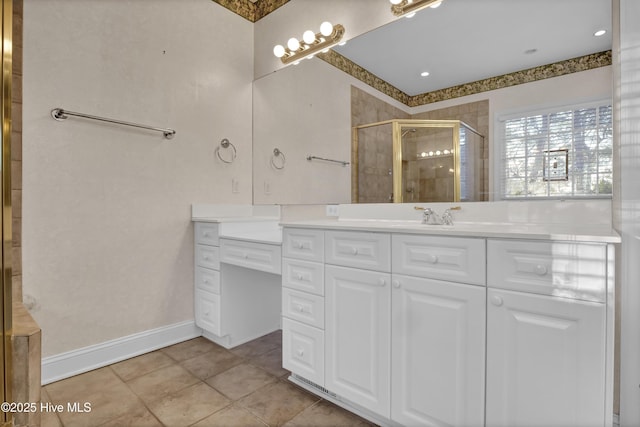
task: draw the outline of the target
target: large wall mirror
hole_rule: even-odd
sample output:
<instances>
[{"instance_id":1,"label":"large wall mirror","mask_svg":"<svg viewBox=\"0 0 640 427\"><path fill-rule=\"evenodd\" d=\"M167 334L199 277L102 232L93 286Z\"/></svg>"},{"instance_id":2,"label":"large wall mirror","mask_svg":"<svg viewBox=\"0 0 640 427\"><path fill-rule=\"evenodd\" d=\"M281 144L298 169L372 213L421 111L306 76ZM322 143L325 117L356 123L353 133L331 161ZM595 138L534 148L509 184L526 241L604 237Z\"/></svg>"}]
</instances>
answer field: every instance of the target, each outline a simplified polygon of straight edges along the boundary
<instances>
[{"instance_id":1,"label":"large wall mirror","mask_svg":"<svg viewBox=\"0 0 640 427\"><path fill-rule=\"evenodd\" d=\"M445 0L439 8L422 10L412 19L400 18L384 26L351 39L334 50L347 59L340 64L315 58L279 70L254 81L253 196L255 204L313 204L367 202L371 187L383 187L384 176L354 179L356 167L364 172L364 157L360 158L353 142L355 128L366 126L375 135L376 130L366 125L387 121L458 120L482 136L474 177L482 182L467 181L463 184L482 193L476 200L497 200L495 178L499 173L500 144L496 137L496 123L503 114L612 98L611 67L584 63L611 49L611 0ZM432 180L419 176L420 166L434 161L419 156L432 151L415 142L423 126L407 126L398 131L400 137L406 130L407 147L415 145L413 170L397 177L394 197L393 179L388 179L393 167L381 168L390 184L375 201L381 202L429 200L425 188L439 199L444 194L460 195L460 171L450 166L452 176ZM368 161L386 163L380 156L390 155L388 164L392 165L393 140L390 136L387 146L369 154ZM598 38L593 34L602 28L608 32ZM450 189L435 188L436 183L451 185ZM563 77L545 79L550 75Z\"/></svg>"}]
</instances>

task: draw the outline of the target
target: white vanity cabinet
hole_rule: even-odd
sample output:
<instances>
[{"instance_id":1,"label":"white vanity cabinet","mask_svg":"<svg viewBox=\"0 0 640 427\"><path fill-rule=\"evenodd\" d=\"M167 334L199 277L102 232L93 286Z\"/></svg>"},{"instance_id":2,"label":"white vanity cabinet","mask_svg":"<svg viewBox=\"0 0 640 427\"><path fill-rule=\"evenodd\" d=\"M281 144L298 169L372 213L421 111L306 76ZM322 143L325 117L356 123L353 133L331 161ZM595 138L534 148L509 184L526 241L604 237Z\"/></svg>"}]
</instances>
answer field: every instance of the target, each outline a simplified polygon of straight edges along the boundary
<instances>
[{"instance_id":1,"label":"white vanity cabinet","mask_svg":"<svg viewBox=\"0 0 640 427\"><path fill-rule=\"evenodd\" d=\"M391 419L403 425L414 426L482 426L484 421L486 287L485 289L485 239L406 235L398 234L393 236L393 259L391 329Z\"/></svg>"},{"instance_id":2,"label":"white vanity cabinet","mask_svg":"<svg viewBox=\"0 0 640 427\"><path fill-rule=\"evenodd\" d=\"M215 335L220 335L220 293L219 248L218 225L211 223L195 223L195 287L194 294L195 322L198 327Z\"/></svg>"},{"instance_id":3,"label":"white vanity cabinet","mask_svg":"<svg viewBox=\"0 0 640 427\"><path fill-rule=\"evenodd\" d=\"M509 233L444 235L441 228L431 234L380 226L368 227L365 222L361 229L349 225L305 228L285 226L283 253L283 364L294 373L290 380L379 424L411 426L611 426L613 405L613 294L614 236L592 244L587 240L555 240L539 236L530 239L510 238Z\"/></svg>"},{"instance_id":4,"label":"white vanity cabinet","mask_svg":"<svg viewBox=\"0 0 640 427\"><path fill-rule=\"evenodd\" d=\"M487 358L486 426L522 426L526 425L547 426L596 426L611 425L611 413L607 414L607 382L611 380L607 367L611 357L608 347L607 335L612 331L606 308L607 270L609 264L607 244L595 244L564 242L543 242L512 240L488 240L488 255Z\"/></svg>"},{"instance_id":5,"label":"white vanity cabinet","mask_svg":"<svg viewBox=\"0 0 640 427\"><path fill-rule=\"evenodd\" d=\"M375 413L386 418L390 416L390 312L391 307L390 272L390 235L386 233L327 231L325 237L326 333L326 388Z\"/></svg>"},{"instance_id":6,"label":"white vanity cabinet","mask_svg":"<svg viewBox=\"0 0 640 427\"><path fill-rule=\"evenodd\" d=\"M325 312L324 297L325 293L324 278L324 232L320 230L285 229L283 233L282 290L283 367L300 376L320 386L325 386Z\"/></svg>"},{"instance_id":7,"label":"white vanity cabinet","mask_svg":"<svg viewBox=\"0 0 640 427\"><path fill-rule=\"evenodd\" d=\"M227 348L231 348L279 329L281 324L281 245L277 238L266 238L262 235L262 240L258 241L259 232L264 223L243 221L235 223L196 221L194 229L195 246L194 302L195 324L202 329L203 336ZM253 227L254 231L242 236L235 230Z\"/></svg>"}]
</instances>

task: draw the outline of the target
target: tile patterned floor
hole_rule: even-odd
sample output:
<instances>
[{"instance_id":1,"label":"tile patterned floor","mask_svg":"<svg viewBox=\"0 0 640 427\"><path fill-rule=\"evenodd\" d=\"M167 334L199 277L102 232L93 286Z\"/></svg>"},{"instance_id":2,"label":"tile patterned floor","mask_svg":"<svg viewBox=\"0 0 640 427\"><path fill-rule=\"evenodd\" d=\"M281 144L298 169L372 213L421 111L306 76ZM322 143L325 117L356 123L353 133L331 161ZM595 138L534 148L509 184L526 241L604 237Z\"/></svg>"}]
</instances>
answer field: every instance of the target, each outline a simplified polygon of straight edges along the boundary
<instances>
[{"instance_id":1,"label":"tile patterned floor","mask_svg":"<svg viewBox=\"0 0 640 427\"><path fill-rule=\"evenodd\" d=\"M42 413L42 427L88 427L92 426L127 427L144 427L275 426L301 427L322 426L371 426L374 425L290 383L286 378L290 373L281 367L281 332L278 331L231 350L227 350L201 337L45 386L42 391L42 401L66 406L68 402L91 402L91 411L82 413Z\"/></svg>"}]
</instances>

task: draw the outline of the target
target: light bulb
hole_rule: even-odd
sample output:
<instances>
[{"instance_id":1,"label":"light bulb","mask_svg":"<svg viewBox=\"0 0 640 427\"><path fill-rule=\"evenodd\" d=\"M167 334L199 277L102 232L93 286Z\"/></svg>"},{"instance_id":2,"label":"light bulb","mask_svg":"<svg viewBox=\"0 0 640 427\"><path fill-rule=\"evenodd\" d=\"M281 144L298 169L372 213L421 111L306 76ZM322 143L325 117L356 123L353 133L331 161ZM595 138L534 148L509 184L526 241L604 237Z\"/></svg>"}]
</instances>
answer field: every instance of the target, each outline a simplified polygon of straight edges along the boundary
<instances>
[{"instance_id":1,"label":"light bulb","mask_svg":"<svg viewBox=\"0 0 640 427\"><path fill-rule=\"evenodd\" d=\"M433 150L432 152L431 150L428 154L429 156L433 156L434 154Z\"/></svg>"},{"instance_id":2,"label":"light bulb","mask_svg":"<svg viewBox=\"0 0 640 427\"><path fill-rule=\"evenodd\" d=\"M273 50L273 52L276 57L281 58L285 55L285 48L281 45L276 45Z\"/></svg>"},{"instance_id":3,"label":"light bulb","mask_svg":"<svg viewBox=\"0 0 640 427\"><path fill-rule=\"evenodd\" d=\"M441 151L439 150L437 150L435 154L439 156L440 154L441 156Z\"/></svg>"},{"instance_id":4,"label":"light bulb","mask_svg":"<svg viewBox=\"0 0 640 427\"><path fill-rule=\"evenodd\" d=\"M292 51L296 51L300 48L300 44L298 40L295 38L290 38L287 43L288 48Z\"/></svg>"},{"instance_id":5,"label":"light bulb","mask_svg":"<svg viewBox=\"0 0 640 427\"><path fill-rule=\"evenodd\" d=\"M445 155L450 154L449 150L445 149L443 152Z\"/></svg>"},{"instance_id":6,"label":"light bulb","mask_svg":"<svg viewBox=\"0 0 640 427\"><path fill-rule=\"evenodd\" d=\"M390 0L390 2L392 5L396 5L402 2L402 0Z\"/></svg>"},{"instance_id":7,"label":"light bulb","mask_svg":"<svg viewBox=\"0 0 640 427\"><path fill-rule=\"evenodd\" d=\"M416 12L413 12L408 14L407 13L406 18L411 18L415 16L416 14Z\"/></svg>"},{"instance_id":8,"label":"light bulb","mask_svg":"<svg viewBox=\"0 0 640 427\"><path fill-rule=\"evenodd\" d=\"M434 8L434 9L439 7L442 3L442 1L438 1L434 3L429 6L430 8Z\"/></svg>"},{"instance_id":9,"label":"light bulb","mask_svg":"<svg viewBox=\"0 0 640 427\"><path fill-rule=\"evenodd\" d=\"M421 157L426 157L427 155L427 153L426 152L422 152L421 155Z\"/></svg>"},{"instance_id":10,"label":"light bulb","mask_svg":"<svg viewBox=\"0 0 640 427\"><path fill-rule=\"evenodd\" d=\"M323 36L327 37L331 35L333 32L333 26L330 22L326 21L321 24L320 28L320 32Z\"/></svg>"},{"instance_id":11,"label":"light bulb","mask_svg":"<svg viewBox=\"0 0 640 427\"><path fill-rule=\"evenodd\" d=\"M313 31L309 30L308 30L303 33L303 40L306 44L310 45L314 43L316 39L315 37L315 33Z\"/></svg>"}]
</instances>

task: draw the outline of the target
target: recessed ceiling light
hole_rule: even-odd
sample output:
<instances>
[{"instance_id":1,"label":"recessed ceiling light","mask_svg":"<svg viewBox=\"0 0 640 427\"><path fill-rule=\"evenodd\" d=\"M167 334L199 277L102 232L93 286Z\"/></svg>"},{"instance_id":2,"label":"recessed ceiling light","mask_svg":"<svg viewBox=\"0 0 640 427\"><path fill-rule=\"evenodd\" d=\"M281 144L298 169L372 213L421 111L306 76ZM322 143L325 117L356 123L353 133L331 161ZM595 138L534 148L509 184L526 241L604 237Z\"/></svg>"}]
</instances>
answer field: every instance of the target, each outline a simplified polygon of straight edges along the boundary
<instances>
[{"instance_id":1,"label":"recessed ceiling light","mask_svg":"<svg viewBox=\"0 0 640 427\"><path fill-rule=\"evenodd\" d=\"M536 53L538 50L536 48L532 48L532 49L525 50L524 53L528 55Z\"/></svg>"},{"instance_id":2,"label":"recessed ceiling light","mask_svg":"<svg viewBox=\"0 0 640 427\"><path fill-rule=\"evenodd\" d=\"M599 30L594 33L594 36L599 37L605 34L606 34L607 31L605 30Z\"/></svg>"},{"instance_id":3,"label":"recessed ceiling light","mask_svg":"<svg viewBox=\"0 0 640 427\"><path fill-rule=\"evenodd\" d=\"M429 72L425 71L420 74L423 77L429 76L430 74Z\"/></svg>"}]
</instances>

